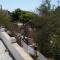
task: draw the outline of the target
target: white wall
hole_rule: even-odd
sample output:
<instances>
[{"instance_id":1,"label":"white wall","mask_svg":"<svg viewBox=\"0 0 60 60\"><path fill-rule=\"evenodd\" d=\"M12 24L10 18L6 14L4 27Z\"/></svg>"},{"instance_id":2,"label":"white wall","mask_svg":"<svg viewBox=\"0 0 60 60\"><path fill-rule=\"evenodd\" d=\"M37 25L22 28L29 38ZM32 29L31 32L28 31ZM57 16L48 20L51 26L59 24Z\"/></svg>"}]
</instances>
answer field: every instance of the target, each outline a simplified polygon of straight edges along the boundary
<instances>
[{"instance_id":1,"label":"white wall","mask_svg":"<svg viewBox=\"0 0 60 60\"><path fill-rule=\"evenodd\" d=\"M27 53L28 53L34 56L35 54L35 50L31 47L29 46L31 45L27 45L22 39L21 42L23 46L23 47Z\"/></svg>"}]
</instances>

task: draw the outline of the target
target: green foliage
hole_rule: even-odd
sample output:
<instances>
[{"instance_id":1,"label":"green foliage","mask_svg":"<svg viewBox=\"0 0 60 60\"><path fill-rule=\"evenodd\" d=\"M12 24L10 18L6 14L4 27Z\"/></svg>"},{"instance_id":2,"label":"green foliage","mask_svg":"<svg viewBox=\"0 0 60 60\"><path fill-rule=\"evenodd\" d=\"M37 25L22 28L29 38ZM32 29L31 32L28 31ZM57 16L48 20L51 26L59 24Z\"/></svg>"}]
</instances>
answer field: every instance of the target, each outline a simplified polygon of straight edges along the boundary
<instances>
[{"instance_id":1,"label":"green foliage","mask_svg":"<svg viewBox=\"0 0 60 60\"><path fill-rule=\"evenodd\" d=\"M50 0L45 0L45 2L43 2L41 6L37 8L39 15L48 15L51 8Z\"/></svg>"},{"instance_id":2,"label":"green foliage","mask_svg":"<svg viewBox=\"0 0 60 60\"><path fill-rule=\"evenodd\" d=\"M31 12L25 11L19 10L21 9L17 9L11 13L12 19L12 21L18 21L24 23L25 23L32 19L33 15L33 13Z\"/></svg>"},{"instance_id":3,"label":"green foliage","mask_svg":"<svg viewBox=\"0 0 60 60\"><path fill-rule=\"evenodd\" d=\"M11 13L12 21L17 21L21 18L19 18L21 15L21 10L19 8L17 9Z\"/></svg>"},{"instance_id":4,"label":"green foliage","mask_svg":"<svg viewBox=\"0 0 60 60\"><path fill-rule=\"evenodd\" d=\"M9 12L7 15L8 10L7 12L3 10L1 11L0 12L0 27L1 25L10 30L12 30L13 25L14 26L12 22L11 23L11 18L9 14Z\"/></svg>"},{"instance_id":5,"label":"green foliage","mask_svg":"<svg viewBox=\"0 0 60 60\"><path fill-rule=\"evenodd\" d=\"M42 13L42 16L39 15L37 18L34 18L34 20L32 21L35 27L36 31L35 31L36 36L35 36L35 41L36 41L38 48L38 49L41 53L43 53L46 57L52 57L55 58L59 60L58 58L60 56L60 7L58 7L55 9L55 11L49 11L53 13L50 15L46 13L46 11L48 12L48 9L47 10L45 8L44 6L46 6L44 5L44 6L41 6L41 8L42 10L40 10L40 13L42 11L43 13ZM45 11L46 10L46 11Z\"/></svg>"},{"instance_id":6,"label":"green foliage","mask_svg":"<svg viewBox=\"0 0 60 60\"><path fill-rule=\"evenodd\" d=\"M6 27L8 27L10 23L10 16L6 14L5 13L4 11L0 11L0 27L2 25Z\"/></svg>"}]
</instances>

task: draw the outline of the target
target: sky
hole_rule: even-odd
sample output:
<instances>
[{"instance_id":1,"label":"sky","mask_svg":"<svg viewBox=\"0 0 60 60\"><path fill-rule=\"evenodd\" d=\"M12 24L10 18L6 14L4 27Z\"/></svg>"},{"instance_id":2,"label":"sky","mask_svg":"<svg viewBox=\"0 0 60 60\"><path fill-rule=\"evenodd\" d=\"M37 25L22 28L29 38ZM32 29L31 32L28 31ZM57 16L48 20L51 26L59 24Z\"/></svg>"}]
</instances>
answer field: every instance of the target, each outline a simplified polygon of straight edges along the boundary
<instances>
[{"instance_id":1,"label":"sky","mask_svg":"<svg viewBox=\"0 0 60 60\"><path fill-rule=\"evenodd\" d=\"M29 11L33 11L40 5L41 5L42 0L0 0L0 4L2 5L3 9L6 9L10 11L14 11L16 8L20 8L20 9ZM56 4L57 6L56 0L52 0L51 4Z\"/></svg>"}]
</instances>

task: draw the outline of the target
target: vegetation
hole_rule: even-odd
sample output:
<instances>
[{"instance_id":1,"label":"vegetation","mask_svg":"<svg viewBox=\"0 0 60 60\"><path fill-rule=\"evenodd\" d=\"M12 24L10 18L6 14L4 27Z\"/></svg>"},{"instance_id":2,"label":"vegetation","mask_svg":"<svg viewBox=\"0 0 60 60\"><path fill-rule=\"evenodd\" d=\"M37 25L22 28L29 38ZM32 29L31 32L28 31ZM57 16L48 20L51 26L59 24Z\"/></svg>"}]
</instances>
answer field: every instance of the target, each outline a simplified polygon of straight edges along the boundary
<instances>
[{"instance_id":1,"label":"vegetation","mask_svg":"<svg viewBox=\"0 0 60 60\"><path fill-rule=\"evenodd\" d=\"M55 7L55 11L54 8L52 11L51 8L51 3L50 5L51 0L44 0L46 1L42 3L42 5L37 8L38 15L32 12L26 11L24 11L20 9L19 8L12 12L9 13L11 14L6 15L8 14L6 14L2 11L0 11L0 27L2 25L8 28L9 29L14 25L12 23L16 22L20 22L25 23L30 22L30 26L31 24L32 28L35 28L34 33L34 37L35 35L34 39L37 44L38 50L47 57L51 57L56 59L54 60L59 60L60 58L60 7L59 5L56 9Z\"/></svg>"},{"instance_id":2,"label":"vegetation","mask_svg":"<svg viewBox=\"0 0 60 60\"><path fill-rule=\"evenodd\" d=\"M60 11L60 6L58 6L53 12L50 8L51 4L50 6L50 1L49 0L45 0L45 3L42 4L41 7L38 8L39 15L36 19L35 17L33 21L32 21L36 29L35 33L36 37L35 35L35 40L37 44L38 48L39 51L47 57L51 57L56 59L54 60L59 60L60 59L59 55L60 57L60 13L59 15ZM47 7L46 5L47 3ZM48 8L49 6L49 10Z\"/></svg>"},{"instance_id":3,"label":"vegetation","mask_svg":"<svg viewBox=\"0 0 60 60\"><path fill-rule=\"evenodd\" d=\"M18 21L24 23L25 23L32 19L33 17L33 13L28 11L26 11L20 10L19 8L17 9L11 13L12 21L17 22Z\"/></svg>"},{"instance_id":4,"label":"vegetation","mask_svg":"<svg viewBox=\"0 0 60 60\"><path fill-rule=\"evenodd\" d=\"M4 11L0 11L0 27L2 25L8 28L9 28L10 24L10 16Z\"/></svg>"}]
</instances>

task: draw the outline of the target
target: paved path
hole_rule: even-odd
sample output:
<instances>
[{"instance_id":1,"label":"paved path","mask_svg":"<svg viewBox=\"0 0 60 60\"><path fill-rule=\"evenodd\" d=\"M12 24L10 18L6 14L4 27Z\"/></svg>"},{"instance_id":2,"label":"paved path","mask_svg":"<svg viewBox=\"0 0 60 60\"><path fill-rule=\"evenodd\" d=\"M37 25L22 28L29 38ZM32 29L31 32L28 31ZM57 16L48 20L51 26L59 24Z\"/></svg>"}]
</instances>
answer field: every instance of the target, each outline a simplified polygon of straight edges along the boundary
<instances>
[{"instance_id":1,"label":"paved path","mask_svg":"<svg viewBox=\"0 0 60 60\"><path fill-rule=\"evenodd\" d=\"M5 51L6 49L4 45L0 39L0 60L13 60L10 56L8 52L9 51Z\"/></svg>"}]
</instances>

